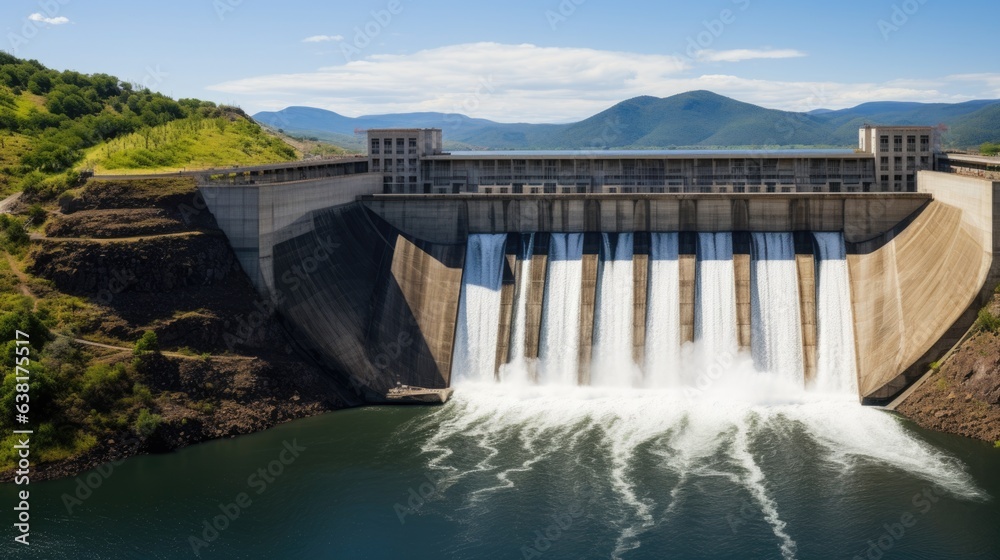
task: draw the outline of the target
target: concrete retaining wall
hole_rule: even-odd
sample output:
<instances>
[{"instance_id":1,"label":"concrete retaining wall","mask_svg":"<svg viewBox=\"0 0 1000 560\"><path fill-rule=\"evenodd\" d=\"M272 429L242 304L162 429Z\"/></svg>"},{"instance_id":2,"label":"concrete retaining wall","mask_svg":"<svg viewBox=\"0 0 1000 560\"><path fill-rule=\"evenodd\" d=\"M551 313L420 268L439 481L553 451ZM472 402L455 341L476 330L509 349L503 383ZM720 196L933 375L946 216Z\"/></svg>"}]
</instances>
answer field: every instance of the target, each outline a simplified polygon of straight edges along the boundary
<instances>
[{"instance_id":1,"label":"concrete retaining wall","mask_svg":"<svg viewBox=\"0 0 1000 560\"><path fill-rule=\"evenodd\" d=\"M918 181L922 191L934 195L934 200L902 228L865 243L850 245L848 260L851 278L860 392L865 401L874 404L887 402L923 373L929 362L938 358L970 327L984 296L997 282L997 229L994 225L999 183L934 172L921 172Z\"/></svg>"}]
</instances>

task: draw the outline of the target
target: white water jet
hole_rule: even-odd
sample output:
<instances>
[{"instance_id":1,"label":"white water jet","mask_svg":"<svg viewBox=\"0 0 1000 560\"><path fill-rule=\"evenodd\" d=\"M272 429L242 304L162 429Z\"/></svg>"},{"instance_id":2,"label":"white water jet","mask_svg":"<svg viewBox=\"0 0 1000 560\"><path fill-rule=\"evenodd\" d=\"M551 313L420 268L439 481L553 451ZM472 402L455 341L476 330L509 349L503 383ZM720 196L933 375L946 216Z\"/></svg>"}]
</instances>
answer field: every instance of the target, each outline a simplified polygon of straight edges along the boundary
<instances>
[{"instance_id":1,"label":"white water jet","mask_svg":"<svg viewBox=\"0 0 1000 560\"><path fill-rule=\"evenodd\" d=\"M696 268L695 341L706 356L736 356L738 349L736 313L735 278L734 273L732 239L732 233L699 233Z\"/></svg>"},{"instance_id":2,"label":"white water jet","mask_svg":"<svg viewBox=\"0 0 1000 560\"><path fill-rule=\"evenodd\" d=\"M630 233L618 233L616 242L612 245L612 234L603 233L595 305L593 340L593 356L591 374L591 384L601 386L631 386L637 383L640 373L633 360L634 270L633 259L634 235Z\"/></svg>"},{"instance_id":3,"label":"white water jet","mask_svg":"<svg viewBox=\"0 0 1000 560\"><path fill-rule=\"evenodd\" d=\"M506 234L487 234L483 235L470 235L468 240L456 328L455 349L451 374L453 380L491 381L495 379L498 342L502 279Z\"/></svg>"},{"instance_id":4,"label":"white water jet","mask_svg":"<svg viewBox=\"0 0 1000 560\"><path fill-rule=\"evenodd\" d=\"M801 318L798 278L793 235L789 233L752 233L751 293L751 349L756 367L761 371L773 373L798 387L804 385L804 361L802 345Z\"/></svg>"},{"instance_id":5,"label":"white water jet","mask_svg":"<svg viewBox=\"0 0 1000 560\"><path fill-rule=\"evenodd\" d=\"M528 359L526 355L528 301L530 293L532 269L532 259L534 252L534 233L522 237L520 251L518 256L519 270L519 276L513 303L508 363L501 366L500 373L500 380L505 383L527 384L533 376L531 370L532 363Z\"/></svg>"},{"instance_id":6,"label":"white water jet","mask_svg":"<svg viewBox=\"0 0 1000 560\"><path fill-rule=\"evenodd\" d=\"M540 339L539 374L541 383L576 386L579 376L580 321L582 286L582 268L583 234L565 234L555 233L551 235Z\"/></svg>"},{"instance_id":7,"label":"white water jet","mask_svg":"<svg viewBox=\"0 0 1000 560\"><path fill-rule=\"evenodd\" d=\"M649 387L679 386L681 363L679 237L678 233L651 233L649 276L648 282L644 372L645 385Z\"/></svg>"},{"instance_id":8,"label":"white water jet","mask_svg":"<svg viewBox=\"0 0 1000 560\"><path fill-rule=\"evenodd\" d=\"M857 396L858 388L851 293L843 233L818 233L813 234L818 248L817 285L817 363L814 386L816 390Z\"/></svg>"}]
</instances>

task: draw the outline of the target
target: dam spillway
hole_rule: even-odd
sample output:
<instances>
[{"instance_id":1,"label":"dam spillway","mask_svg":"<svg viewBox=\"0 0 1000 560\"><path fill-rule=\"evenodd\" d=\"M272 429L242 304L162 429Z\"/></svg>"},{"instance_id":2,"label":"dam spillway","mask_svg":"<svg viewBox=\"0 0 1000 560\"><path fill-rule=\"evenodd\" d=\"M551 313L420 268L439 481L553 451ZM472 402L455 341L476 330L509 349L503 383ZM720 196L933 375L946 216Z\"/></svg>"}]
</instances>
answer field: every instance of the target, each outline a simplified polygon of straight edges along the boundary
<instances>
[{"instance_id":1,"label":"dam spillway","mask_svg":"<svg viewBox=\"0 0 1000 560\"><path fill-rule=\"evenodd\" d=\"M852 308L842 233L821 233L797 236L787 232L680 234L676 232L631 233L470 235L463 275L452 377L455 381L535 383L541 385L615 387L691 387L703 382L718 363L727 366L749 360L753 369L788 387L811 388L826 392L857 394ZM546 266L537 354L528 350L532 323L528 319L537 238L546 237ZM818 318L819 353L805 351L803 301L816 308L809 314ZM740 340L740 299L749 304L749 340ZM804 245L812 252L806 262L816 264L812 275L801 275L797 252L802 253ZM686 329L694 335L686 340L682 303L693 300L693 324ZM507 290L512 319L503 330L504 282L513 289ZM681 257L694 257L693 278L682 278ZM499 350L503 345L511 349L507 359L497 367ZM740 288L739 276L749 276L748 290ZM816 356L820 363L808 364L806 356ZM735 266L742 255L749 266ZM695 291L685 298L684 289Z\"/></svg>"},{"instance_id":2,"label":"dam spillway","mask_svg":"<svg viewBox=\"0 0 1000 560\"><path fill-rule=\"evenodd\" d=\"M744 354L752 355L751 275L754 233L791 233L795 248L805 382L824 387L827 337L853 338L855 347L839 346L856 360L856 393L868 404L887 404L916 380L964 334L1000 277L1000 228L993 227L993 200L1000 200L1000 185L934 172L921 172L920 193L635 194L537 195L385 195L378 177L354 176L275 185L198 186L253 284L292 335L298 347L325 369L350 384L366 401L377 402L397 383L444 389L454 383L459 305L469 237L478 234L506 234L494 370L511 380L528 370L538 380L552 234L583 234L580 298L576 363L577 381L590 384L602 234L633 233L633 360L650 386L680 383L680 369L651 367L647 362L691 363L690 350L676 351L675 338L684 350L695 338L699 234L731 234L737 342ZM821 317L827 288L849 294L852 323L832 331ZM839 236L846 254L839 289L820 260L821 235ZM528 367L510 367L519 355ZM519 328L524 335L513 339L507 334ZM680 322L665 323L661 318L677 316ZM661 289L674 280L678 289ZM668 253L676 242L676 259Z\"/></svg>"}]
</instances>

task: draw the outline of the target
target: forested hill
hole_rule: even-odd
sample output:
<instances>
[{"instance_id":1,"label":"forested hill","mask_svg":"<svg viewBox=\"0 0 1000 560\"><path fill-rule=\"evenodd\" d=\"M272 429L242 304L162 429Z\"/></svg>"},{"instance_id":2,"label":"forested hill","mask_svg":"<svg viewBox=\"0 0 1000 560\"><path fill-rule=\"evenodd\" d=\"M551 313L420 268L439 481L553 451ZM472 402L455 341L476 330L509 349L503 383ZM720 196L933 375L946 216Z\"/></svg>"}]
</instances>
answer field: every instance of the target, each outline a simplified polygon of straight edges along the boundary
<instances>
[{"instance_id":1,"label":"forested hill","mask_svg":"<svg viewBox=\"0 0 1000 560\"><path fill-rule=\"evenodd\" d=\"M443 129L446 148L519 149L692 148L741 147L853 147L857 145L858 128L866 123L886 125L943 125L945 145L951 147L971 147L1000 140L1000 100L971 101L958 104L889 102L866 103L852 108L834 111L819 110L805 113L774 110L743 102L708 91L692 91L664 98L641 96L621 102L583 121L567 124L501 123L454 114L432 113L413 113L348 117L329 111L307 107L290 107L278 112L260 112L253 117L262 124L291 133L308 135L358 149L364 149L354 136L356 129L396 127L434 127Z\"/></svg>"},{"instance_id":2,"label":"forested hill","mask_svg":"<svg viewBox=\"0 0 1000 560\"><path fill-rule=\"evenodd\" d=\"M284 161L296 158L295 150L257 125L239 109L193 99L174 99L105 74L89 74L49 69L35 60L23 60L0 51L0 195L22 189L30 193L53 194L75 184L78 171L84 167L102 170L165 170L220 165Z\"/></svg>"}]
</instances>

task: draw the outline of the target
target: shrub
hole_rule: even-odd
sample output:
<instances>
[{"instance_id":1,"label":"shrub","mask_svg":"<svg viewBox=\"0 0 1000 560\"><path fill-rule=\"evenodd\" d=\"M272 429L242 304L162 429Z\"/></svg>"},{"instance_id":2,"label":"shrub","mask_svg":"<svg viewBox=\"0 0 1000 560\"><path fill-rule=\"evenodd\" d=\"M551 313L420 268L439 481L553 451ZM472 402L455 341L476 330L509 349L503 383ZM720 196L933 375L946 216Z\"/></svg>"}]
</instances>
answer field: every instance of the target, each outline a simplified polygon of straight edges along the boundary
<instances>
[{"instance_id":1,"label":"shrub","mask_svg":"<svg viewBox=\"0 0 1000 560\"><path fill-rule=\"evenodd\" d=\"M94 410L109 410L129 389L128 377L125 365L119 364L112 366L103 363L99 363L88 367L83 376L80 394L86 403Z\"/></svg>"},{"instance_id":2,"label":"shrub","mask_svg":"<svg viewBox=\"0 0 1000 560\"><path fill-rule=\"evenodd\" d=\"M158 429L163 421L162 416L152 413L147 407L140 410L134 425L134 430L140 437L147 438L153 435Z\"/></svg>"},{"instance_id":3,"label":"shrub","mask_svg":"<svg viewBox=\"0 0 1000 560\"><path fill-rule=\"evenodd\" d=\"M155 353L159 351L158 340L157 335L152 331L145 331L141 338L135 343L133 355L140 356L151 353Z\"/></svg>"},{"instance_id":4,"label":"shrub","mask_svg":"<svg viewBox=\"0 0 1000 560\"><path fill-rule=\"evenodd\" d=\"M47 216L47 212L41 205L36 203L31 206L28 211L29 222L34 225L38 225L43 224Z\"/></svg>"},{"instance_id":5,"label":"shrub","mask_svg":"<svg viewBox=\"0 0 1000 560\"><path fill-rule=\"evenodd\" d=\"M978 318L976 322L976 327L981 331L987 331L993 333L1000 331L1000 317L994 314L988 308L984 308L979 311Z\"/></svg>"},{"instance_id":6,"label":"shrub","mask_svg":"<svg viewBox=\"0 0 1000 560\"><path fill-rule=\"evenodd\" d=\"M11 217L4 214L0 214L0 245L9 252L18 253L20 249L26 247L30 239L29 234L22 219Z\"/></svg>"},{"instance_id":7,"label":"shrub","mask_svg":"<svg viewBox=\"0 0 1000 560\"><path fill-rule=\"evenodd\" d=\"M148 387L140 383L135 383L133 387L133 396L139 403L146 404L152 402L153 398L151 391Z\"/></svg>"}]
</instances>

